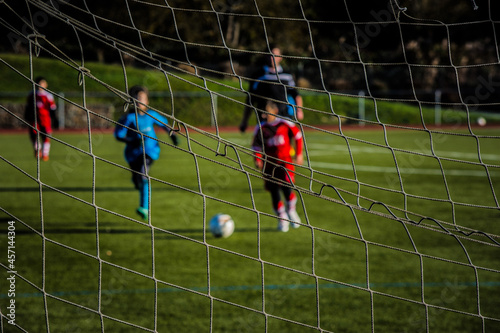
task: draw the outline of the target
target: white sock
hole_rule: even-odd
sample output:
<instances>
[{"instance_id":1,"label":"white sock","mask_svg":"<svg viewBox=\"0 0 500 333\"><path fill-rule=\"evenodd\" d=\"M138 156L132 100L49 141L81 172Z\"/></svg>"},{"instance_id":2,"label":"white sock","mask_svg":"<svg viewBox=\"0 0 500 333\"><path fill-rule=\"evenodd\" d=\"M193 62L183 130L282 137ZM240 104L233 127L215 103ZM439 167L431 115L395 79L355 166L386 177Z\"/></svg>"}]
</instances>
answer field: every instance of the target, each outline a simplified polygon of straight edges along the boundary
<instances>
[{"instance_id":1,"label":"white sock","mask_svg":"<svg viewBox=\"0 0 500 333\"><path fill-rule=\"evenodd\" d=\"M43 145L43 156L49 156L50 148L50 142L44 142Z\"/></svg>"}]
</instances>

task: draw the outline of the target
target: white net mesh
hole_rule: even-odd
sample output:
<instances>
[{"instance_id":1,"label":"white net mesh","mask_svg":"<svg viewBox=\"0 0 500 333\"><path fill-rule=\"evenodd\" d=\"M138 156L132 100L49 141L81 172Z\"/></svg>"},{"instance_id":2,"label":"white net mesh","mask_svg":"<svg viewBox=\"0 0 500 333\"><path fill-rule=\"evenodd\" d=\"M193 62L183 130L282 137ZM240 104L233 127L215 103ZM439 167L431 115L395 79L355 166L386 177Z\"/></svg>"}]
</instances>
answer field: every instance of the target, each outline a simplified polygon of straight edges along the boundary
<instances>
[{"instance_id":1,"label":"white net mesh","mask_svg":"<svg viewBox=\"0 0 500 333\"><path fill-rule=\"evenodd\" d=\"M15 251L15 262L2 254L2 285L0 303L2 332L234 331L334 332L390 331L397 327L406 332L450 331L499 331L500 243L498 188L500 179L499 147L498 116L499 57L497 4L468 2L432 4L426 1L329 2L323 1L110 1L0 1L0 21L7 53L0 55L0 69L9 80L0 109L2 127L29 127L21 112L18 91L34 90L37 75L49 77L49 91L58 100L60 129L51 135L51 160L33 159L26 133L4 133L0 138L1 247ZM284 63L294 72L303 103L304 119L292 118L304 136L304 164L296 166L296 182L291 187L297 195L301 226L286 233L276 232L276 219L259 170L254 166L251 129L243 134L236 130L249 95L250 62L270 53L274 42L281 46ZM126 91L138 83L149 88L151 108L165 116L182 143L175 147L167 134L159 135L162 156L145 176L149 185L149 217L143 221L136 216L137 192L129 181L131 172L122 155L123 146L110 134L120 116L134 103ZM219 211L233 216L236 232L227 239L213 238L208 229L209 219ZM253 107L249 125L255 126L257 110Z\"/></svg>"}]
</instances>

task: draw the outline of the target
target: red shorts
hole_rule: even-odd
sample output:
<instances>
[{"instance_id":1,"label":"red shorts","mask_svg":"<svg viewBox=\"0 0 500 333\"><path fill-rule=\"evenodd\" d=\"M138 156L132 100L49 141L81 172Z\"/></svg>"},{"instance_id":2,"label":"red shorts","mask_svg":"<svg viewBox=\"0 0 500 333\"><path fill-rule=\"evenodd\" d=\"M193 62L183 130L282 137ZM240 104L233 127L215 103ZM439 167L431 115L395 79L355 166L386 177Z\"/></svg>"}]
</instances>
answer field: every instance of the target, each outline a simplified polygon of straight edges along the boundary
<instances>
[{"instance_id":1,"label":"red shorts","mask_svg":"<svg viewBox=\"0 0 500 333\"><path fill-rule=\"evenodd\" d=\"M37 129L44 134L52 134L52 121L50 115L51 114L39 114L38 117L36 125L37 125ZM29 129L32 133L36 134L36 130L34 129ZM35 123L30 124L34 127L35 127Z\"/></svg>"}]
</instances>

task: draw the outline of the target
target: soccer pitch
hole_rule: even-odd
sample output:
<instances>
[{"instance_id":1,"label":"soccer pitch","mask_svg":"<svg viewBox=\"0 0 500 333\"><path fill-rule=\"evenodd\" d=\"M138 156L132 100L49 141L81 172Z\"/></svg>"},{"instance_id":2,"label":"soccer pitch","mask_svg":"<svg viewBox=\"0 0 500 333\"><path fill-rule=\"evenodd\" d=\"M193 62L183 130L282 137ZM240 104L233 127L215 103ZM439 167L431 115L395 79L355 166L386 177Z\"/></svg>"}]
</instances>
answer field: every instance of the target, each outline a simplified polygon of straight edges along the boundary
<instances>
[{"instance_id":1,"label":"soccer pitch","mask_svg":"<svg viewBox=\"0 0 500 333\"><path fill-rule=\"evenodd\" d=\"M373 129L343 131L305 131L305 166L298 168L296 185L300 190L298 209L304 225L285 234L277 231L269 197L248 153L252 135L228 131L219 133L221 139L191 131L188 138L183 134L179 148L163 144L160 159L151 165L151 221L141 221L135 213L139 199L123 156L123 145L106 132L54 133L50 161L36 163L27 133L0 134L0 234L2 287L9 275L6 253L8 222L15 221L16 312L15 327L2 318L2 332L209 332L457 332L500 331L500 279L500 213L493 202L500 186L500 169L488 167L490 180L478 160L487 165L500 165L497 139L498 129L474 130L479 138L453 131L436 132ZM226 239L214 238L208 230L208 219L219 212L231 214L237 226L233 235ZM3 286L0 292L0 310L5 317L10 298ZM163 143L171 143L167 135L160 133ZM467 234L474 229L489 234Z\"/></svg>"}]
</instances>

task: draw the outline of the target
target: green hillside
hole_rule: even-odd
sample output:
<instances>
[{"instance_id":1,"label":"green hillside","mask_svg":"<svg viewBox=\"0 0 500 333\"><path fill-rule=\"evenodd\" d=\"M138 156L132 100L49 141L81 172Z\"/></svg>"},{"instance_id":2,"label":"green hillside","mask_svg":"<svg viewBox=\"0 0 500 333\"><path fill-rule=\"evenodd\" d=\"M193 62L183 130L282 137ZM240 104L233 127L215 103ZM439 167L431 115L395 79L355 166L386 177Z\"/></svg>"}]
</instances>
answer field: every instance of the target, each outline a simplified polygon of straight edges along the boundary
<instances>
[{"instance_id":1,"label":"green hillside","mask_svg":"<svg viewBox=\"0 0 500 333\"><path fill-rule=\"evenodd\" d=\"M213 112L212 105L216 105L217 120L219 126L236 126L240 121L246 94L240 87L247 88L247 82L233 78L214 78L207 73L190 74L190 71L164 66L164 71L146 69L118 64L105 64L90 62L81 64L73 61L48 59L43 57L33 58L31 64L28 56L1 54L0 72L3 78L0 82L1 101L12 103L24 103L26 94L31 88L29 77L42 75L47 78L50 90L57 94L64 93L64 97L82 106L85 97L85 103L89 108L93 105L100 104L111 105L120 112L125 101L116 91L126 91L125 80L129 86L139 84L147 86L151 93L150 103L153 107L195 126L205 126L213 123L212 116ZM360 97L339 95L334 92L323 92L319 90L302 88L301 92L304 97L305 117L303 124L308 125L335 124L340 120L345 123L357 123L359 118ZM435 111L432 105L383 101L365 96L364 100L364 118L369 122L400 125L421 125L423 120L427 126L435 123ZM464 111L442 110L442 124L466 124L467 115ZM473 122L479 115L471 115Z\"/></svg>"}]
</instances>

